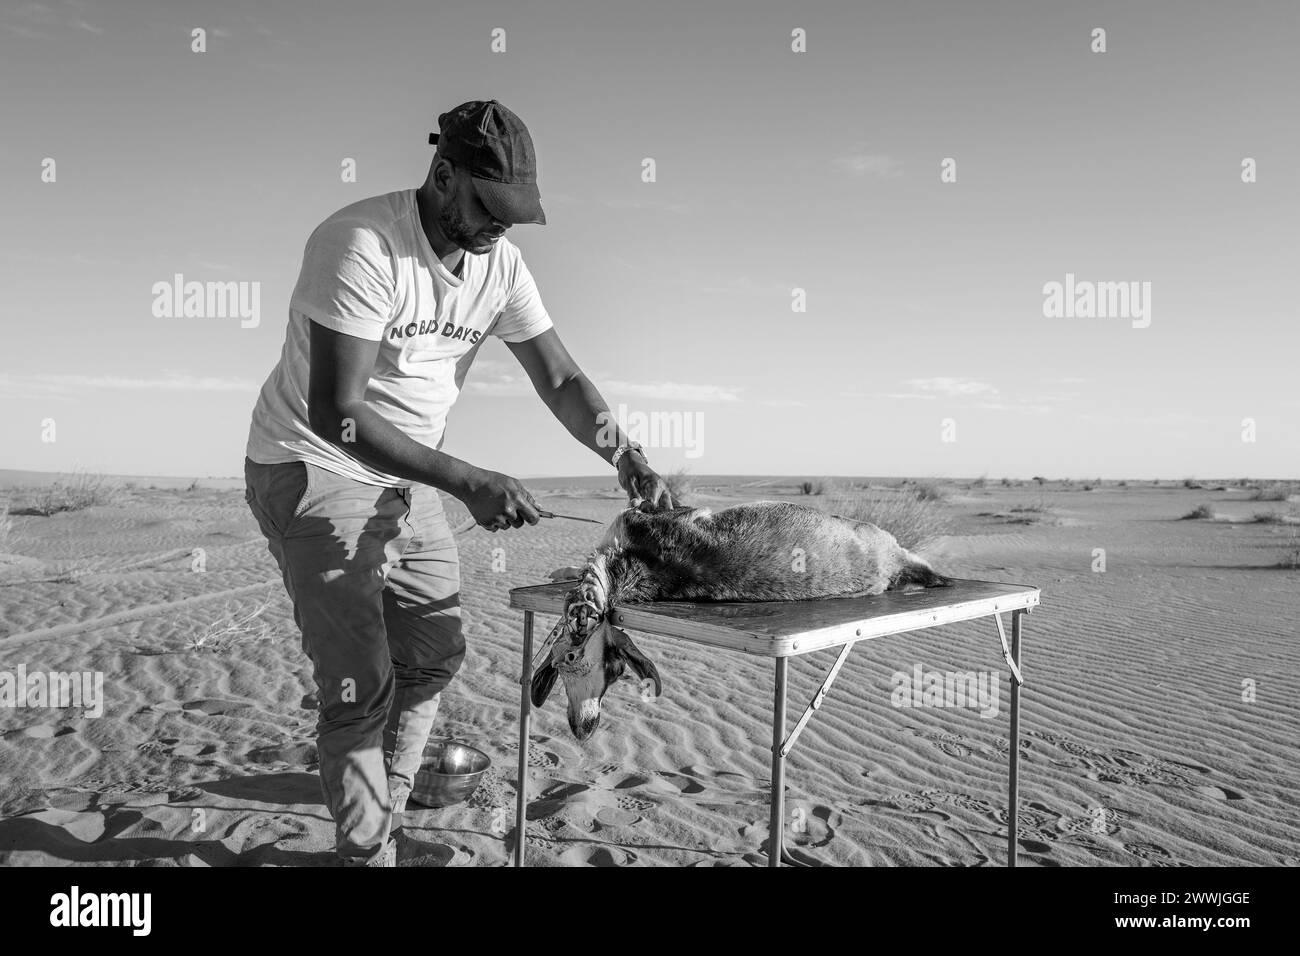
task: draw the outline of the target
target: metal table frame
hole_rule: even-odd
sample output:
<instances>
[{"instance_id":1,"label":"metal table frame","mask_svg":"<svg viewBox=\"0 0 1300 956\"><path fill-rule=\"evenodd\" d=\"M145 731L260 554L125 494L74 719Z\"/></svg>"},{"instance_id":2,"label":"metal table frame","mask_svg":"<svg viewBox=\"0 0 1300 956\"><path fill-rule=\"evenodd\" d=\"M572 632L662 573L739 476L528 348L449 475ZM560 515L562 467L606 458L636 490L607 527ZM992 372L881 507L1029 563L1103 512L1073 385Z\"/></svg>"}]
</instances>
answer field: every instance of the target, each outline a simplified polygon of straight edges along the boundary
<instances>
[{"instance_id":1,"label":"metal table frame","mask_svg":"<svg viewBox=\"0 0 1300 956\"><path fill-rule=\"evenodd\" d=\"M784 848L785 760L814 713L820 709L851 650L859 641L990 616L995 620L1005 662L1012 676L1009 749L1007 866L1017 866L1017 837L1022 617L1039 604L1040 589L1028 586L960 579L953 587L916 592L889 592L869 598L826 599L814 602L775 602L749 604L692 604L681 602L629 605L611 610L610 623L654 636L667 636L774 658L774 681L768 866L800 865ZM542 662L557 635L554 631L536 654L532 651L535 613L563 613L564 594L577 583L570 581L511 589L510 607L524 610L516 819L512 865L524 866L528 783L527 760L531 714L531 681L535 667ZM834 620L830 625L802 631L727 624L728 620L743 620L747 612L770 614L774 603L786 609L822 611L835 601L877 602L872 614L862 619ZM838 656L792 730L786 734L788 658L839 646ZM935 595L916 608L902 607L909 595ZM1002 620L1003 612L1011 615L1010 644ZM702 624L697 617L714 618Z\"/></svg>"}]
</instances>

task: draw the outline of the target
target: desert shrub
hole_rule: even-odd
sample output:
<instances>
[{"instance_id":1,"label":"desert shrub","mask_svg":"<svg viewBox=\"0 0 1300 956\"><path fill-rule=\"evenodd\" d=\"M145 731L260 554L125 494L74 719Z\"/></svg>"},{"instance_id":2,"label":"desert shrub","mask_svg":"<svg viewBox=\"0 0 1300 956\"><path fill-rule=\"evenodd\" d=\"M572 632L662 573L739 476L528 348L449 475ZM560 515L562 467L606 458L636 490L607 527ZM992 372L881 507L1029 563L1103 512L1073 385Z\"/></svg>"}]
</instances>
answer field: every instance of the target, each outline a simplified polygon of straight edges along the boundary
<instances>
[{"instance_id":1,"label":"desert shrub","mask_svg":"<svg viewBox=\"0 0 1300 956\"><path fill-rule=\"evenodd\" d=\"M947 496L945 492L933 481L918 481L912 486L911 491L916 498L921 501L943 502Z\"/></svg>"},{"instance_id":2,"label":"desert shrub","mask_svg":"<svg viewBox=\"0 0 1300 956\"><path fill-rule=\"evenodd\" d=\"M186 648L191 651L212 651L219 652L227 650L233 645L250 641L264 640L272 635L271 625L263 616L270 606L272 600L268 597L250 609L244 610L228 605L205 626L188 637L186 641Z\"/></svg>"},{"instance_id":3,"label":"desert shrub","mask_svg":"<svg viewBox=\"0 0 1300 956\"><path fill-rule=\"evenodd\" d=\"M676 505L682 505L689 496L694 484L686 469L682 467L677 469L670 474L660 476L667 486Z\"/></svg>"},{"instance_id":4,"label":"desert shrub","mask_svg":"<svg viewBox=\"0 0 1300 956\"><path fill-rule=\"evenodd\" d=\"M1292 505L1288 510L1285 520L1291 527L1290 539L1286 546L1283 558L1279 563L1280 567L1295 569L1300 568L1300 505Z\"/></svg>"},{"instance_id":5,"label":"desert shrub","mask_svg":"<svg viewBox=\"0 0 1300 956\"><path fill-rule=\"evenodd\" d=\"M62 512L78 511L92 506L112 503L121 491L102 474L76 470L67 480L57 480L51 485L40 490L35 499L26 510L30 513L48 516Z\"/></svg>"},{"instance_id":6,"label":"desert shrub","mask_svg":"<svg viewBox=\"0 0 1300 956\"><path fill-rule=\"evenodd\" d=\"M12 518L9 512L9 501L0 502L0 553L10 553L16 539Z\"/></svg>"},{"instance_id":7,"label":"desert shrub","mask_svg":"<svg viewBox=\"0 0 1300 956\"><path fill-rule=\"evenodd\" d=\"M826 498L825 508L832 513L852 520L868 522L892 534L901 546L909 550L922 551L950 529L951 521L938 499L922 498L912 494L887 494L881 495L843 494Z\"/></svg>"},{"instance_id":8,"label":"desert shrub","mask_svg":"<svg viewBox=\"0 0 1300 956\"><path fill-rule=\"evenodd\" d=\"M1283 482L1275 482L1267 484L1256 482L1253 486L1254 490L1250 500L1259 501L1286 501L1291 493L1291 487L1289 483Z\"/></svg>"},{"instance_id":9,"label":"desert shrub","mask_svg":"<svg viewBox=\"0 0 1300 956\"><path fill-rule=\"evenodd\" d=\"M1191 520L1212 519L1214 516L1214 512L1211 506L1207 503L1203 503L1198 505L1191 511L1183 516L1181 520Z\"/></svg>"}]
</instances>

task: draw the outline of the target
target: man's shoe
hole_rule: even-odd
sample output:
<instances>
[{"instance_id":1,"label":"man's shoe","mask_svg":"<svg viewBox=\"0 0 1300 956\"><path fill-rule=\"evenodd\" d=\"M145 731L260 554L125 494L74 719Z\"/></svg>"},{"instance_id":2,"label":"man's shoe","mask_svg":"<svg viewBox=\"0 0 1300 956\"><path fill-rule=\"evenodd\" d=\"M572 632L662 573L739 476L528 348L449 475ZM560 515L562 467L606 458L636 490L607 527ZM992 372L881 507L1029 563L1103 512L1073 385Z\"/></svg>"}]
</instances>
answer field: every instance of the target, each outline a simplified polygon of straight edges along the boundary
<instances>
[{"instance_id":1,"label":"man's shoe","mask_svg":"<svg viewBox=\"0 0 1300 956\"><path fill-rule=\"evenodd\" d=\"M396 839L390 838L381 851L372 857L340 857L337 865L344 867L396 867Z\"/></svg>"}]
</instances>

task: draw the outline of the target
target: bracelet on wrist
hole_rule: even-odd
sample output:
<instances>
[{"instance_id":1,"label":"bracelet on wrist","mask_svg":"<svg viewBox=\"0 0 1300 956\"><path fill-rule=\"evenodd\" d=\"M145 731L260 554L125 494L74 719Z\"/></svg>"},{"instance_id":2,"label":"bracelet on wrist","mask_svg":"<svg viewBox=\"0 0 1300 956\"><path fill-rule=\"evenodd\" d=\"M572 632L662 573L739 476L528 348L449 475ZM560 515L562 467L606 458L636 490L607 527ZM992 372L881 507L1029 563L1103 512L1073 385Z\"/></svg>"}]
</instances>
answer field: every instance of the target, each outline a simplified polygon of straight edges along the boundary
<instances>
[{"instance_id":1,"label":"bracelet on wrist","mask_svg":"<svg viewBox=\"0 0 1300 956\"><path fill-rule=\"evenodd\" d=\"M634 442L618 446L611 459L611 463L613 467L617 468L624 455L632 451L637 452L648 464L648 460L641 445Z\"/></svg>"}]
</instances>

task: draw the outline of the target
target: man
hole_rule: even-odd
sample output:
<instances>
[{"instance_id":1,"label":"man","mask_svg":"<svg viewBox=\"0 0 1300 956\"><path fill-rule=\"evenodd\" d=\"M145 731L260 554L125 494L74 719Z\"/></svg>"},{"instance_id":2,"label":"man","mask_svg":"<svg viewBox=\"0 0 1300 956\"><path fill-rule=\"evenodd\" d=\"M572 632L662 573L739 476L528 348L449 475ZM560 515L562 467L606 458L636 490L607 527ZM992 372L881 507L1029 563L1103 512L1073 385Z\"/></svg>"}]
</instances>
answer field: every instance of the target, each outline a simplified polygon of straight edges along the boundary
<instances>
[{"instance_id":1,"label":"man","mask_svg":"<svg viewBox=\"0 0 1300 956\"><path fill-rule=\"evenodd\" d=\"M609 442L609 407L563 347L518 249L503 236L514 223L543 223L531 137L519 118L495 100L468 102L439 117L438 148L423 186L362 200L328 217L309 238L291 303L285 345L254 409L246 453L246 499L282 572L319 692L318 746L323 797L336 825L337 853L345 865L394 865L393 831L406 803L441 697L463 660L457 549L443 512L440 490L462 500L479 525L494 531L539 522L538 507L520 481L441 453L444 423L479 347L490 334L504 340L528 374L540 398L574 437L614 466L631 503L650 510L674 505L666 485L621 431Z\"/></svg>"}]
</instances>

